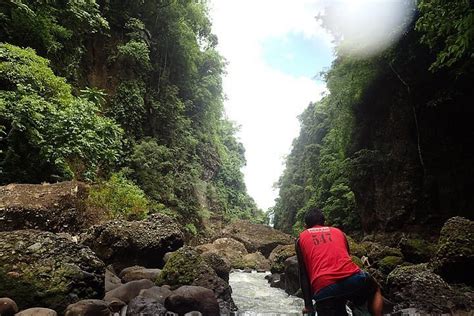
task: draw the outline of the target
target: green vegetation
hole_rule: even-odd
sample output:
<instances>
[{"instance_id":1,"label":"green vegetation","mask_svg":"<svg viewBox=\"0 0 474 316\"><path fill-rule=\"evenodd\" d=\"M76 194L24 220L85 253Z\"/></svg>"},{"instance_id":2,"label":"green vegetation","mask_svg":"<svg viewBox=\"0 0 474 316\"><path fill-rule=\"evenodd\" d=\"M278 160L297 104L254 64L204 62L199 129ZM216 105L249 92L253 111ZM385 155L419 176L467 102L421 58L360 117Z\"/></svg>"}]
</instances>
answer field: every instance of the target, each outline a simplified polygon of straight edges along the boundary
<instances>
[{"instance_id":1,"label":"green vegetation","mask_svg":"<svg viewBox=\"0 0 474 316\"><path fill-rule=\"evenodd\" d=\"M222 83L225 62L215 49L217 38L212 34L206 1L173 1L165 3L159 0L136 2L111 1L57 2L19 0L0 3L0 42L7 43L0 46L0 153L1 183L54 181L68 179L75 179L98 182L90 201L95 207L107 209L111 216L143 217L151 206L172 214L186 224L191 234L197 232L205 217L216 216L229 221L239 217L263 222L263 215L246 191L241 169L245 164L244 149L235 137L236 127L224 117Z\"/></svg>"},{"instance_id":2,"label":"green vegetation","mask_svg":"<svg viewBox=\"0 0 474 316\"><path fill-rule=\"evenodd\" d=\"M136 185L131 181L126 179L122 173L113 173L108 181L102 183L95 187L91 188L87 202L89 206L110 218L122 218L130 220L144 219L149 211L151 206L144 192Z\"/></svg>"},{"instance_id":3,"label":"green vegetation","mask_svg":"<svg viewBox=\"0 0 474 316\"><path fill-rule=\"evenodd\" d=\"M345 42L336 29L328 29L337 39L336 58L329 70L323 74L329 91L319 102L311 103L299 117L301 125L300 135L294 140L291 152L286 161L286 168L278 182L279 196L273 209L275 227L287 232L297 234L303 229L303 215L310 207L320 207L325 214L328 223L352 232L402 229L405 222L415 225L440 225L449 214L471 216L464 211L471 198L461 188L472 181L472 167L466 158L472 133L468 119L472 112L473 49L474 19L472 4L465 0L453 1L437 0L433 1L419 1L415 18L399 41L385 51L371 57L357 58L340 49ZM321 20L326 28L325 19L324 15ZM449 211L443 205L449 205Z\"/></svg>"}]
</instances>

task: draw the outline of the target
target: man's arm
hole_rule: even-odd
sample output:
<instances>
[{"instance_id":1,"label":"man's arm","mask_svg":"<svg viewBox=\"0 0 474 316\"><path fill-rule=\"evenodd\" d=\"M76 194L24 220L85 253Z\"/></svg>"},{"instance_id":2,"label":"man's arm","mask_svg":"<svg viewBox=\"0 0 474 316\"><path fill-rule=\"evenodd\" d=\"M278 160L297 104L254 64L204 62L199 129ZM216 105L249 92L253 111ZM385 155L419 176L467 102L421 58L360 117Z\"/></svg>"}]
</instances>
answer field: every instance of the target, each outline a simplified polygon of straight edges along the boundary
<instances>
[{"instance_id":1,"label":"man's arm","mask_svg":"<svg viewBox=\"0 0 474 316\"><path fill-rule=\"evenodd\" d=\"M306 310L310 312L313 311L312 293L310 281L307 273L306 268L299 244L299 238L295 243L295 248L297 256L298 261L299 273L299 277L300 285L302 292Z\"/></svg>"}]
</instances>

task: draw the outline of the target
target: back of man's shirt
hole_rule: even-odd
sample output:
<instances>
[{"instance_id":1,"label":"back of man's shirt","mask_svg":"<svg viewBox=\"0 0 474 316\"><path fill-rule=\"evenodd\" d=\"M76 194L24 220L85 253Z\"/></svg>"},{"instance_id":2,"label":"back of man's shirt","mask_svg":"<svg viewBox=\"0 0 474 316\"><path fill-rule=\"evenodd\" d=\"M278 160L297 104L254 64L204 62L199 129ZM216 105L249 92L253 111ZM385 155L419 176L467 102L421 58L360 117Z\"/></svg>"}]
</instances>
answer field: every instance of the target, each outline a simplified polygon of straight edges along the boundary
<instances>
[{"instance_id":1,"label":"back of man's shirt","mask_svg":"<svg viewBox=\"0 0 474 316\"><path fill-rule=\"evenodd\" d=\"M345 236L342 231L334 227L320 226L316 226L307 229L300 234L299 241L299 246L303 256L306 269L310 280L313 293L315 293L324 287L335 283L360 271L360 268L352 262L347 249Z\"/></svg>"}]
</instances>

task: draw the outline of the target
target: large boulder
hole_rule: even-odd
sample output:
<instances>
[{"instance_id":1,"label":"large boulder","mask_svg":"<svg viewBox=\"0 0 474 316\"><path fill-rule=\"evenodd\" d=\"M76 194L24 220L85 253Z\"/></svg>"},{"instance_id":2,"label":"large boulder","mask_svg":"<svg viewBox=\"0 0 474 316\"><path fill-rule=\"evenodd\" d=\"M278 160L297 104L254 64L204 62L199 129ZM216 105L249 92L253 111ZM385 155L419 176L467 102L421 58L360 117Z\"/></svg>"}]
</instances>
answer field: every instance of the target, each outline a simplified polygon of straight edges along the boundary
<instances>
[{"instance_id":1,"label":"large boulder","mask_svg":"<svg viewBox=\"0 0 474 316\"><path fill-rule=\"evenodd\" d=\"M197 311L207 316L219 316L220 312L219 305L213 291L209 289L199 286L181 286L165 299L165 306L167 310L182 315L192 311Z\"/></svg>"},{"instance_id":2,"label":"large boulder","mask_svg":"<svg viewBox=\"0 0 474 316\"><path fill-rule=\"evenodd\" d=\"M416 308L427 313L453 313L461 311L469 311L473 309L472 298L448 284L438 275L434 273L428 268L426 264L418 264L420 265L400 266L390 273L387 279L387 290L389 295L389 299L395 304L394 311L406 308Z\"/></svg>"},{"instance_id":3,"label":"large boulder","mask_svg":"<svg viewBox=\"0 0 474 316\"><path fill-rule=\"evenodd\" d=\"M7 296L15 300L20 308L36 306L45 306L62 313L68 305L82 299L102 297L104 290L104 284L105 264L88 248L82 245L71 242L67 239L50 232L44 232L32 230L21 230L9 232L0 232L0 297Z\"/></svg>"},{"instance_id":4,"label":"large boulder","mask_svg":"<svg viewBox=\"0 0 474 316\"><path fill-rule=\"evenodd\" d=\"M232 268L230 261L224 257L216 253L212 252L205 252L207 253L202 253L201 256L208 265L215 271L218 276L224 280L224 281L229 282L229 275Z\"/></svg>"},{"instance_id":5,"label":"large boulder","mask_svg":"<svg viewBox=\"0 0 474 316\"><path fill-rule=\"evenodd\" d=\"M241 269L245 268L243 261L244 256L248 254L244 244L232 238L218 238L213 243L205 244L195 247L202 255L206 255L210 253L214 253L219 255L223 257L230 262L232 268Z\"/></svg>"},{"instance_id":6,"label":"large boulder","mask_svg":"<svg viewBox=\"0 0 474 316\"><path fill-rule=\"evenodd\" d=\"M433 259L432 265L436 273L440 274L443 278L449 282L465 283L474 286L474 222L462 217L453 217L446 222L441 231L436 253Z\"/></svg>"},{"instance_id":7,"label":"large boulder","mask_svg":"<svg viewBox=\"0 0 474 316\"><path fill-rule=\"evenodd\" d=\"M429 261L434 256L436 252L436 248L434 244L427 240L419 238L414 238L404 237L400 239L399 245L400 249L406 261L413 263L424 263Z\"/></svg>"},{"instance_id":8,"label":"large boulder","mask_svg":"<svg viewBox=\"0 0 474 316\"><path fill-rule=\"evenodd\" d=\"M227 313L231 310L235 309L235 305L231 296L232 291L228 283L218 276L214 270L206 263L196 250L188 247L184 247L172 254L163 268L162 272L158 277L156 281L158 285L168 284L174 289L184 285L188 285L201 286L213 290L214 294L218 301L223 314Z\"/></svg>"},{"instance_id":9,"label":"large boulder","mask_svg":"<svg viewBox=\"0 0 474 316\"><path fill-rule=\"evenodd\" d=\"M294 239L289 235L265 225L256 224L243 220L235 222L224 228L223 233L225 236L238 240L244 244L248 252L252 253L258 251L268 258L273 249L279 245L285 245L294 243Z\"/></svg>"},{"instance_id":10,"label":"large boulder","mask_svg":"<svg viewBox=\"0 0 474 316\"><path fill-rule=\"evenodd\" d=\"M8 231L26 229L36 229L54 232L65 232L76 233L91 226L99 221L99 214L89 211L86 205L86 201L88 194L88 189L86 185L80 182L71 181L52 184L11 184L0 187L0 231Z\"/></svg>"},{"instance_id":11,"label":"large boulder","mask_svg":"<svg viewBox=\"0 0 474 316\"><path fill-rule=\"evenodd\" d=\"M125 221L119 220L111 221L91 227L81 238L83 243L88 246L105 262L112 265L118 270L135 265L155 268L164 266L163 256L168 252L176 250L182 246L184 236L178 225L174 220L167 216L162 214L154 214L144 220L140 221Z\"/></svg>"},{"instance_id":12,"label":"large boulder","mask_svg":"<svg viewBox=\"0 0 474 316\"><path fill-rule=\"evenodd\" d=\"M245 268L249 268L254 270L263 271L269 271L270 269L270 261L266 258L259 252L254 252L256 253L251 253L244 256L243 259L243 265Z\"/></svg>"},{"instance_id":13,"label":"large boulder","mask_svg":"<svg viewBox=\"0 0 474 316\"><path fill-rule=\"evenodd\" d=\"M270 262L271 266L271 272L274 273L280 273L284 272L285 267L284 263L287 258L291 257L296 255L295 245L293 244L289 244L291 245L280 245L275 248L271 253L269 257Z\"/></svg>"}]
</instances>

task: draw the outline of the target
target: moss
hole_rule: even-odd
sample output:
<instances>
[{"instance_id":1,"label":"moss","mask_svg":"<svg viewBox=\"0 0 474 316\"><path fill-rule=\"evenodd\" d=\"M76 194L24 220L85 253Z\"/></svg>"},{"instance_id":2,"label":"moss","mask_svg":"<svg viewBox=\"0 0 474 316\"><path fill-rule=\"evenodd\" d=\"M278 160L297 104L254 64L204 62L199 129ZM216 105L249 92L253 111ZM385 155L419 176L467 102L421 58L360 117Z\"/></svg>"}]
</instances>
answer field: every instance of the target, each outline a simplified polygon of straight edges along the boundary
<instances>
[{"instance_id":1,"label":"moss","mask_svg":"<svg viewBox=\"0 0 474 316\"><path fill-rule=\"evenodd\" d=\"M414 263L418 263L427 262L434 255L435 251L435 245L425 240L417 238L409 238L403 239L400 243L400 247L405 259L410 262Z\"/></svg>"},{"instance_id":2,"label":"moss","mask_svg":"<svg viewBox=\"0 0 474 316\"><path fill-rule=\"evenodd\" d=\"M377 265L379 269L383 272L387 274L403 263L403 259L401 257L397 256L387 256L377 262Z\"/></svg>"},{"instance_id":3,"label":"moss","mask_svg":"<svg viewBox=\"0 0 474 316\"><path fill-rule=\"evenodd\" d=\"M365 243L357 243L354 239L349 236L347 236L347 240L349 245L349 247L351 254L358 257L367 256L368 251Z\"/></svg>"},{"instance_id":4,"label":"moss","mask_svg":"<svg viewBox=\"0 0 474 316\"><path fill-rule=\"evenodd\" d=\"M351 258L354 263L361 268L365 267L364 266L364 265L362 261L359 257L352 255Z\"/></svg>"},{"instance_id":5,"label":"moss","mask_svg":"<svg viewBox=\"0 0 474 316\"><path fill-rule=\"evenodd\" d=\"M172 254L172 255L166 263L161 272L155 281L157 285L162 285L167 284L171 286L191 285L193 282L199 275L202 268L205 264L203 260L195 250L185 247Z\"/></svg>"}]
</instances>

